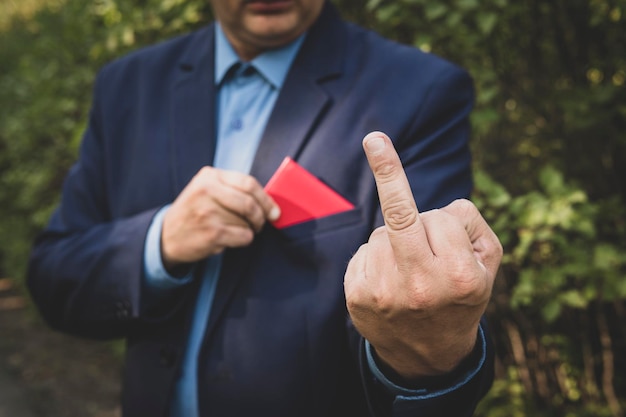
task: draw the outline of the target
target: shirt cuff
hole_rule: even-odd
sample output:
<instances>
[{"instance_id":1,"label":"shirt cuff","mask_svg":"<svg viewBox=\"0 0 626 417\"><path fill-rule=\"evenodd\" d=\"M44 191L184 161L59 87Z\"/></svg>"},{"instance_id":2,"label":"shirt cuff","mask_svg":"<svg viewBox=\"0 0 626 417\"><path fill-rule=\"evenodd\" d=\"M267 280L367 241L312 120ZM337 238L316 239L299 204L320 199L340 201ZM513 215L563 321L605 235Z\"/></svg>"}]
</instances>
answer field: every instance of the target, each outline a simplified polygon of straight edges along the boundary
<instances>
[{"instance_id":1,"label":"shirt cuff","mask_svg":"<svg viewBox=\"0 0 626 417\"><path fill-rule=\"evenodd\" d=\"M367 361L371 372L391 393L396 396L396 400L409 400L409 401L429 399L445 395L461 388L476 376L483 366L486 360L487 343L485 334L481 323L478 330L478 342L480 350L480 358L476 366L472 367L453 382L450 386L435 390L423 389L411 389L400 386L392 381L383 374L376 363L370 342L365 339L365 346Z\"/></svg>"},{"instance_id":2,"label":"shirt cuff","mask_svg":"<svg viewBox=\"0 0 626 417\"><path fill-rule=\"evenodd\" d=\"M161 234L164 216L170 206L166 205L159 210L154 217L147 233L144 250L144 272L145 282L149 289L160 291L165 291L177 288L190 282L193 276L193 269L183 276L179 278L168 273L163 264L161 256Z\"/></svg>"}]
</instances>

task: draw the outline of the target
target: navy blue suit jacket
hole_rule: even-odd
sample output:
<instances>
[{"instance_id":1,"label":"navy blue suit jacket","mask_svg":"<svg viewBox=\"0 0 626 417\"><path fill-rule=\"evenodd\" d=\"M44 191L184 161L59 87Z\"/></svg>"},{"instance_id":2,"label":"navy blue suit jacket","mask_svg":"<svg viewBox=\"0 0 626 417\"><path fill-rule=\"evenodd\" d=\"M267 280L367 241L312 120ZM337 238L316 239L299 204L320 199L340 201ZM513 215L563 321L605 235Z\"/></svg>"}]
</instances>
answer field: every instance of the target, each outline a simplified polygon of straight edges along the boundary
<instances>
[{"instance_id":1,"label":"navy blue suit jacket","mask_svg":"<svg viewBox=\"0 0 626 417\"><path fill-rule=\"evenodd\" d=\"M386 40L373 33L342 21L329 4L310 31L291 68L262 138L251 173L264 185L285 156L290 156L354 204L354 210L279 230L268 225L247 248L227 250L199 365L201 413L208 416L324 416L385 414L425 416L468 416L492 379L490 363L461 390L416 402L394 401L369 373L363 357L363 341L347 319L342 279L350 257L382 221L374 180L361 147L361 140L370 130L383 130L394 140L421 211L442 206L457 198L468 197L471 187L468 116L474 98L468 74L437 57ZM127 342L122 405L125 416L166 416L178 372L196 290L195 283L183 288L156 308L146 308L142 286L144 238L155 211L175 198L201 166L212 164L215 145L215 91L213 72L214 26L210 25L200 31L139 51L106 66L98 76L91 115L78 160L64 184L61 204L32 251L28 284L41 313L53 327L77 335L101 339L123 337Z\"/></svg>"}]
</instances>

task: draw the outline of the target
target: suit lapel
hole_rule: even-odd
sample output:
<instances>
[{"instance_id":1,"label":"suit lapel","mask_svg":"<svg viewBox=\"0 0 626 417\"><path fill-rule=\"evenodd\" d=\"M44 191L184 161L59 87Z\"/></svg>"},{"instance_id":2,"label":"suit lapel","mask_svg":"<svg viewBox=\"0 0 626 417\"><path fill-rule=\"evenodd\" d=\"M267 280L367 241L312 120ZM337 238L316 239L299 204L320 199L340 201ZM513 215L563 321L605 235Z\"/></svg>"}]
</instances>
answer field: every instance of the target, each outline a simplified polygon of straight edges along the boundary
<instances>
[{"instance_id":1,"label":"suit lapel","mask_svg":"<svg viewBox=\"0 0 626 417\"><path fill-rule=\"evenodd\" d=\"M332 103L332 98L322 85L324 81L340 75L343 67L343 41L345 37L343 24L333 6L327 2L319 19L309 31L299 53L291 67L264 132L250 172L261 184L265 184L286 156L296 159L325 112Z\"/></svg>"},{"instance_id":2,"label":"suit lapel","mask_svg":"<svg viewBox=\"0 0 626 417\"><path fill-rule=\"evenodd\" d=\"M330 103L330 99L306 70L300 70L289 74L278 98L261 140L250 172L261 184L265 184L286 156L296 159L300 149L304 146L314 127L315 121L319 118Z\"/></svg>"},{"instance_id":3,"label":"suit lapel","mask_svg":"<svg viewBox=\"0 0 626 417\"><path fill-rule=\"evenodd\" d=\"M211 25L194 35L183 58L179 64L177 77L172 90L171 114L172 116L170 149L171 153L175 191L177 196L202 166L212 165L215 149L215 101L216 89L214 83L214 27Z\"/></svg>"}]
</instances>

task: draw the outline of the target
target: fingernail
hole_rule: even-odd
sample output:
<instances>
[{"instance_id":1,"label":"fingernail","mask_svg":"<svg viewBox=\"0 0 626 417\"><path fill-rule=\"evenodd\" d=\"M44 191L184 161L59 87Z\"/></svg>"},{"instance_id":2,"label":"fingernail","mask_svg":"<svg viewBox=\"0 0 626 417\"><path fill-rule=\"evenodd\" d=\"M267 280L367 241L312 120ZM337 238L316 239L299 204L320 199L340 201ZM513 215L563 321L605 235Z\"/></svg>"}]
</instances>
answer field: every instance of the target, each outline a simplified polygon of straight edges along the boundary
<instances>
[{"instance_id":1,"label":"fingernail","mask_svg":"<svg viewBox=\"0 0 626 417\"><path fill-rule=\"evenodd\" d=\"M269 219L270 221L274 221L278 220L281 214L280 210L278 206L274 206L271 210L269 214Z\"/></svg>"},{"instance_id":2,"label":"fingernail","mask_svg":"<svg viewBox=\"0 0 626 417\"><path fill-rule=\"evenodd\" d=\"M385 147L385 142L383 138L379 136L373 136L369 137L366 137L365 141L365 145L369 153L374 154L374 155L382 153Z\"/></svg>"}]
</instances>

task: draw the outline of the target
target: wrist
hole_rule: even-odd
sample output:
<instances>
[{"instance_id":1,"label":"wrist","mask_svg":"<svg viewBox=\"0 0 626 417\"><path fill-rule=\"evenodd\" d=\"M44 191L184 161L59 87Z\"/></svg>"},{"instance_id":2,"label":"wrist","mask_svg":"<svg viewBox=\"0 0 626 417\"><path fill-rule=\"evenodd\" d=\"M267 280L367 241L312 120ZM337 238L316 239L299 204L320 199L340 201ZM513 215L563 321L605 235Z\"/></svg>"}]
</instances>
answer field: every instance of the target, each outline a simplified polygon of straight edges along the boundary
<instances>
[{"instance_id":1,"label":"wrist","mask_svg":"<svg viewBox=\"0 0 626 417\"><path fill-rule=\"evenodd\" d=\"M182 262L174 260L166 254L163 248L163 244L161 242L161 256L162 264L168 274L174 277L182 277L188 274L192 267L192 263Z\"/></svg>"},{"instance_id":2,"label":"wrist","mask_svg":"<svg viewBox=\"0 0 626 417\"><path fill-rule=\"evenodd\" d=\"M167 273L173 277L177 277L177 278L186 276L190 271L192 267L192 264L184 263L169 263L163 260L163 265Z\"/></svg>"},{"instance_id":3,"label":"wrist","mask_svg":"<svg viewBox=\"0 0 626 417\"><path fill-rule=\"evenodd\" d=\"M410 374L406 372L401 373L383 360L373 346L366 341L366 348L369 362L378 368L380 377L384 378L393 386L402 387L409 390L421 390L436 391L447 388L470 374L474 373L481 367L484 360L485 350L485 337L482 329L479 327L476 340L468 354L461 358L454 367L444 371L438 367L422 367L418 368L414 366L412 369L416 369L415 373Z\"/></svg>"},{"instance_id":4,"label":"wrist","mask_svg":"<svg viewBox=\"0 0 626 417\"><path fill-rule=\"evenodd\" d=\"M373 349L377 362L385 374L393 375L393 379L409 385L424 378L434 378L447 375L455 369L472 354L477 344L477 332L473 332L471 336L458 340L453 343L440 340L435 344L430 344L424 347L401 347L395 346L391 348L379 347L372 344Z\"/></svg>"},{"instance_id":5,"label":"wrist","mask_svg":"<svg viewBox=\"0 0 626 417\"><path fill-rule=\"evenodd\" d=\"M171 255L171 251L166 246L166 242L165 231L164 229L161 234L160 245L160 252L161 262L166 272L170 275L174 277L180 277L184 276L188 274L191 268L191 263L178 260L178 259ZM165 223L163 228L165 229Z\"/></svg>"}]
</instances>

